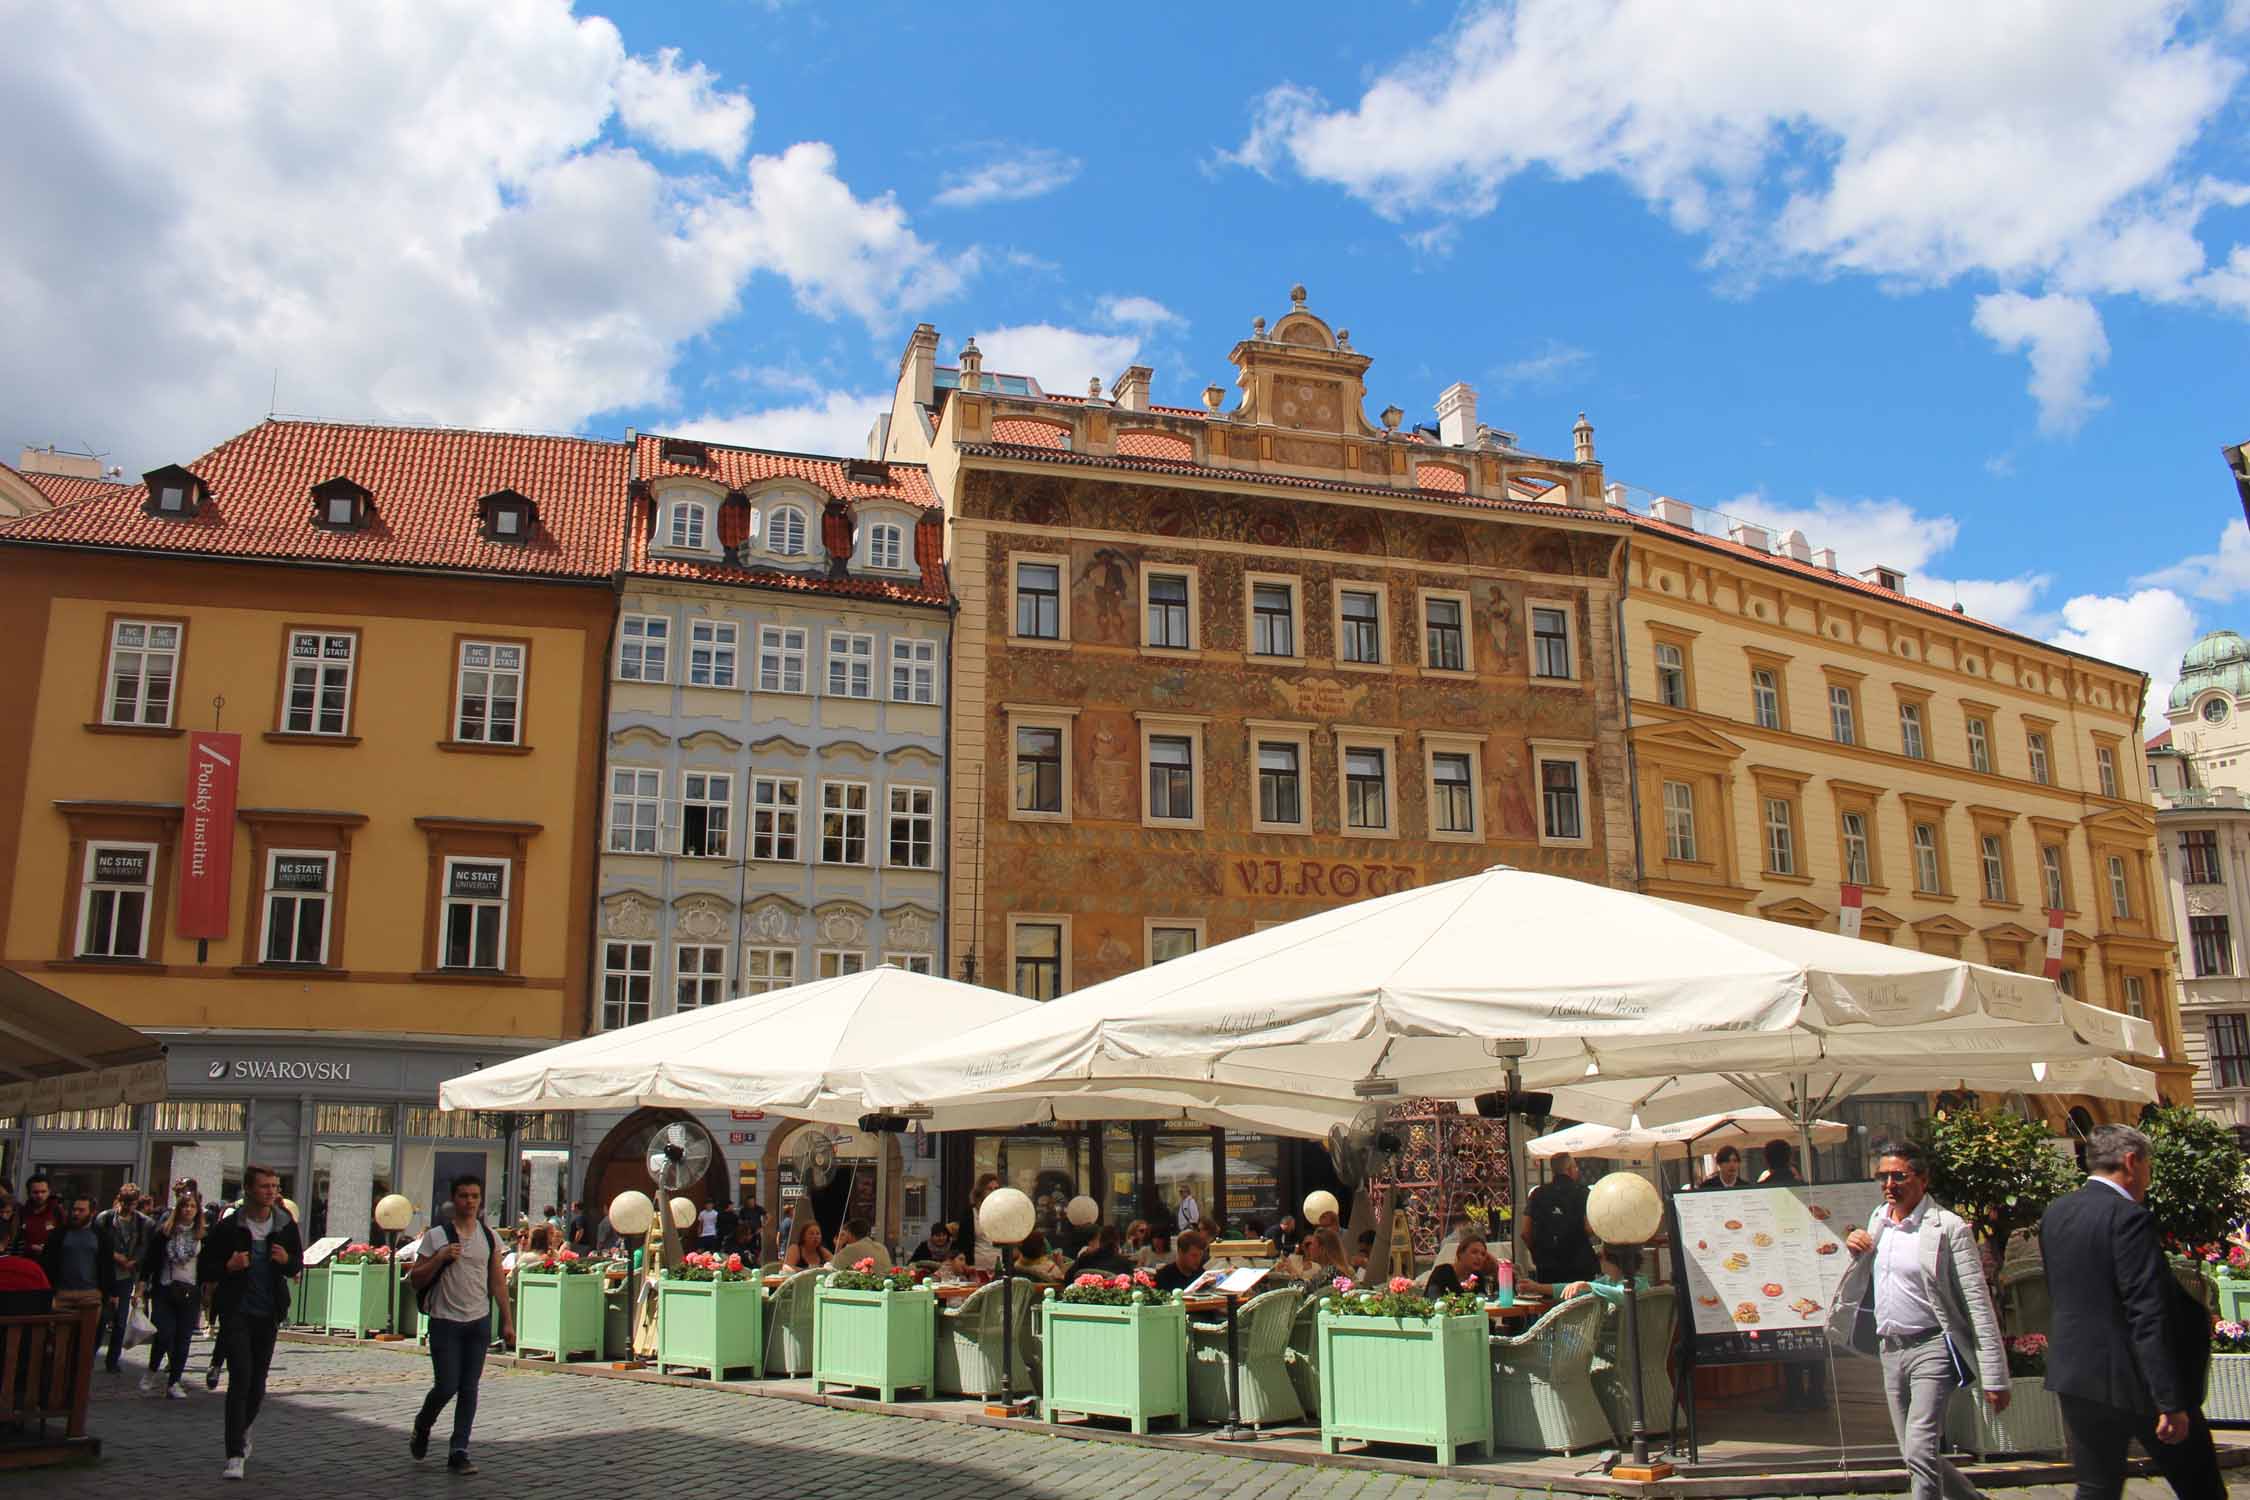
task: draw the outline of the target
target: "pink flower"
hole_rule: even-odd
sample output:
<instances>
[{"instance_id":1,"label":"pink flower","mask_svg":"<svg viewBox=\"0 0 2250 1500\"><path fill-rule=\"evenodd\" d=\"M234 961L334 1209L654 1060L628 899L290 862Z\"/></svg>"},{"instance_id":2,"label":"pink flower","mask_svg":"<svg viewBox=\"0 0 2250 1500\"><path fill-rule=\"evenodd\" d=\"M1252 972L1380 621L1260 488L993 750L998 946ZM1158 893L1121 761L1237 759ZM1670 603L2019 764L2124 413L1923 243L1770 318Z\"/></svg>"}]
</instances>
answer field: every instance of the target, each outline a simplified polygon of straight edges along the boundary
<instances>
[{"instance_id":1,"label":"pink flower","mask_svg":"<svg viewBox=\"0 0 2250 1500\"><path fill-rule=\"evenodd\" d=\"M1353 1284L1350 1278L1345 1276L1336 1276L1331 1283L1332 1289L1339 1293L1348 1293L1353 1290Z\"/></svg>"},{"instance_id":2,"label":"pink flower","mask_svg":"<svg viewBox=\"0 0 2250 1500\"><path fill-rule=\"evenodd\" d=\"M853 1268L856 1272L871 1273L874 1268L874 1261L872 1257L867 1257L855 1262Z\"/></svg>"},{"instance_id":3,"label":"pink flower","mask_svg":"<svg viewBox=\"0 0 2250 1500\"><path fill-rule=\"evenodd\" d=\"M1465 1290L1476 1286L1478 1282L1478 1277L1472 1273L1460 1282L1461 1287Z\"/></svg>"},{"instance_id":4,"label":"pink flower","mask_svg":"<svg viewBox=\"0 0 2250 1500\"><path fill-rule=\"evenodd\" d=\"M1104 1284L1100 1273L1088 1271L1074 1278L1073 1285L1081 1287L1098 1287Z\"/></svg>"},{"instance_id":5,"label":"pink flower","mask_svg":"<svg viewBox=\"0 0 2250 1500\"><path fill-rule=\"evenodd\" d=\"M1403 1294L1409 1292L1413 1289L1413 1283L1409 1278L1402 1276L1395 1276L1390 1281L1388 1285L1391 1292L1395 1294Z\"/></svg>"},{"instance_id":6,"label":"pink flower","mask_svg":"<svg viewBox=\"0 0 2250 1500\"><path fill-rule=\"evenodd\" d=\"M1145 1269L1139 1269L1132 1274L1134 1283L1144 1288L1153 1288L1156 1284L1154 1275Z\"/></svg>"},{"instance_id":7,"label":"pink flower","mask_svg":"<svg viewBox=\"0 0 2250 1500\"><path fill-rule=\"evenodd\" d=\"M732 1273L740 1273L743 1269L743 1262L741 1256L737 1253L728 1255L725 1266L726 1270Z\"/></svg>"},{"instance_id":8,"label":"pink flower","mask_svg":"<svg viewBox=\"0 0 2250 1500\"><path fill-rule=\"evenodd\" d=\"M1121 1291L1130 1289L1133 1283L1130 1276L1120 1273L1111 1278L1109 1285L1111 1289Z\"/></svg>"},{"instance_id":9,"label":"pink flower","mask_svg":"<svg viewBox=\"0 0 2250 1500\"><path fill-rule=\"evenodd\" d=\"M566 1248L556 1252L553 1258L561 1263L574 1263L580 1259L579 1255L574 1251Z\"/></svg>"}]
</instances>

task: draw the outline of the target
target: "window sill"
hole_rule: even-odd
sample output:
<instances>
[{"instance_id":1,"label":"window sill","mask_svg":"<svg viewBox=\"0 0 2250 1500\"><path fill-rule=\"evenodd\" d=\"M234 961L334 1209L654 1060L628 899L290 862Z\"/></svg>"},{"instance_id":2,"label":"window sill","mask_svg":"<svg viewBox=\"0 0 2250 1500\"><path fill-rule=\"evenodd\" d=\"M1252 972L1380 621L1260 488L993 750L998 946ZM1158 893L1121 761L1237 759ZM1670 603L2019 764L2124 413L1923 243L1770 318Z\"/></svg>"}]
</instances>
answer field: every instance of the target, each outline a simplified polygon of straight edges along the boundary
<instances>
[{"instance_id":1,"label":"window sill","mask_svg":"<svg viewBox=\"0 0 2250 1500\"><path fill-rule=\"evenodd\" d=\"M526 745L442 740L436 743L439 750L452 753L519 756L532 754L532 748Z\"/></svg>"},{"instance_id":2,"label":"window sill","mask_svg":"<svg viewBox=\"0 0 2250 1500\"><path fill-rule=\"evenodd\" d=\"M650 851L605 849L602 854L603 858L663 859L667 856L658 851Z\"/></svg>"},{"instance_id":3,"label":"window sill","mask_svg":"<svg viewBox=\"0 0 2250 1500\"><path fill-rule=\"evenodd\" d=\"M1338 671L1366 673L1387 674L1395 671L1395 664L1388 662L1370 662L1338 660L1333 663L1334 669Z\"/></svg>"},{"instance_id":4,"label":"window sill","mask_svg":"<svg viewBox=\"0 0 2250 1500\"><path fill-rule=\"evenodd\" d=\"M1171 818L1153 818L1144 816L1141 820L1141 826L1146 829L1155 830L1201 831L1205 825L1200 818L1179 819Z\"/></svg>"},{"instance_id":5,"label":"window sill","mask_svg":"<svg viewBox=\"0 0 2250 1500\"><path fill-rule=\"evenodd\" d=\"M179 727L115 724L100 722L89 722L83 726L87 732L110 735L171 738L181 736L185 731Z\"/></svg>"},{"instance_id":6,"label":"window sill","mask_svg":"<svg viewBox=\"0 0 2250 1500\"><path fill-rule=\"evenodd\" d=\"M1011 634L1006 637L1008 644L1013 647L1053 650L1068 650L1072 643L1067 639L1040 637L1029 637Z\"/></svg>"},{"instance_id":7,"label":"window sill","mask_svg":"<svg viewBox=\"0 0 2250 1500\"><path fill-rule=\"evenodd\" d=\"M1527 679L1532 686L1556 686L1581 687L1585 685L1586 679L1578 676L1561 677L1538 674L1531 674Z\"/></svg>"},{"instance_id":8,"label":"window sill","mask_svg":"<svg viewBox=\"0 0 2250 1500\"><path fill-rule=\"evenodd\" d=\"M1813 877L1792 873L1785 873L1767 869L1761 872L1761 879L1765 880L1805 886L1809 886L1815 883Z\"/></svg>"},{"instance_id":9,"label":"window sill","mask_svg":"<svg viewBox=\"0 0 2250 1500\"><path fill-rule=\"evenodd\" d=\"M1359 828L1347 826L1340 831L1344 838L1380 841L1397 841L1401 836L1397 828L1375 829Z\"/></svg>"},{"instance_id":10,"label":"window sill","mask_svg":"<svg viewBox=\"0 0 2250 1500\"><path fill-rule=\"evenodd\" d=\"M670 678L651 678L618 676L613 678L614 682L643 686L670 686Z\"/></svg>"},{"instance_id":11,"label":"window sill","mask_svg":"<svg viewBox=\"0 0 2250 1500\"><path fill-rule=\"evenodd\" d=\"M1957 892L1914 890L1912 894L1915 900L1949 904L1957 899Z\"/></svg>"},{"instance_id":12,"label":"window sill","mask_svg":"<svg viewBox=\"0 0 2250 1500\"><path fill-rule=\"evenodd\" d=\"M297 979L348 980L352 977L350 971L326 965L296 965L275 963L236 965L229 970L234 976L257 979Z\"/></svg>"},{"instance_id":13,"label":"window sill","mask_svg":"<svg viewBox=\"0 0 2250 1500\"><path fill-rule=\"evenodd\" d=\"M480 970L437 969L415 971L412 975L414 981L424 983L512 987L521 987L527 982L524 975Z\"/></svg>"},{"instance_id":14,"label":"window sill","mask_svg":"<svg viewBox=\"0 0 2250 1500\"><path fill-rule=\"evenodd\" d=\"M164 964L145 958L115 957L77 955L67 958L49 961L45 967L52 969L113 970L161 972L167 968Z\"/></svg>"},{"instance_id":15,"label":"window sill","mask_svg":"<svg viewBox=\"0 0 2250 1500\"><path fill-rule=\"evenodd\" d=\"M826 701L846 702L874 704L883 701L871 692L862 694L856 693L848 693L825 692L819 695Z\"/></svg>"},{"instance_id":16,"label":"window sill","mask_svg":"<svg viewBox=\"0 0 2250 1500\"><path fill-rule=\"evenodd\" d=\"M1199 647L1173 647L1142 644L1138 649L1140 655L1147 658L1189 661L1199 661L1205 658L1205 652Z\"/></svg>"},{"instance_id":17,"label":"window sill","mask_svg":"<svg viewBox=\"0 0 2250 1500\"><path fill-rule=\"evenodd\" d=\"M1481 844L1487 842L1485 834L1478 830L1452 831L1432 829L1428 837L1434 842L1457 844Z\"/></svg>"},{"instance_id":18,"label":"window sill","mask_svg":"<svg viewBox=\"0 0 2250 1500\"><path fill-rule=\"evenodd\" d=\"M1058 824L1068 825L1071 821L1071 816L1065 812L1046 812L1011 810L1008 821L1017 822Z\"/></svg>"},{"instance_id":19,"label":"window sill","mask_svg":"<svg viewBox=\"0 0 2250 1500\"><path fill-rule=\"evenodd\" d=\"M1309 823L1287 824L1278 824L1253 821L1250 827L1252 832L1258 834L1301 837L1310 835L1313 831Z\"/></svg>"},{"instance_id":20,"label":"window sill","mask_svg":"<svg viewBox=\"0 0 2250 1500\"><path fill-rule=\"evenodd\" d=\"M1591 839L1586 837L1574 838L1564 838L1542 835L1537 840L1538 846L1544 848L1573 849L1589 849L1593 847Z\"/></svg>"},{"instance_id":21,"label":"window sill","mask_svg":"<svg viewBox=\"0 0 2250 1500\"><path fill-rule=\"evenodd\" d=\"M1302 654L1283 655L1264 653L1246 652L1241 659L1247 664L1252 664L1282 667L1303 667L1308 659Z\"/></svg>"},{"instance_id":22,"label":"window sill","mask_svg":"<svg viewBox=\"0 0 2250 1500\"><path fill-rule=\"evenodd\" d=\"M313 745L337 747L354 747L361 743L361 737L354 735L332 735L307 732L277 731L266 731L262 737L267 743Z\"/></svg>"},{"instance_id":23,"label":"window sill","mask_svg":"<svg viewBox=\"0 0 2250 1500\"><path fill-rule=\"evenodd\" d=\"M1987 897L1979 899L1979 907L1998 910L2019 911L2023 908L2020 902L2009 900L1997 900Z\"/></svg>"},{"instance_id":24,"label":"window sill","mask_svg":"<svg viewBox=\"0 0 2250 1500\"><path fill-rule=\"evenodd\" d=\"M1417 674L1423 677L1457 681L1474 681L1477 675L1473 668L1443 668L1423 666L1417 668Z\"/></svg>"}]
</instances>

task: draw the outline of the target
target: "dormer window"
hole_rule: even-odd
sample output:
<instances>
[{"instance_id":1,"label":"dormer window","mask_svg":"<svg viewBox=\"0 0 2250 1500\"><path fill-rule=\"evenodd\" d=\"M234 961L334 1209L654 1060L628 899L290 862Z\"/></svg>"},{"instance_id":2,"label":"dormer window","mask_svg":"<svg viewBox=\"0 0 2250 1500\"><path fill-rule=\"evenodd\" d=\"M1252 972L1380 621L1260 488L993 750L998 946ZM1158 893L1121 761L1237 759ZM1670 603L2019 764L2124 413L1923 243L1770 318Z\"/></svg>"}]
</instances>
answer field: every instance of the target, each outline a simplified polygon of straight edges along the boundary
<instances>
[{"instance_id":1,"label":"dormer window","mask_svg":"<svg viewBox=\"0 0 2250 1500\"><path fill-rule=\"evenodd\" d=\"M806 550L807 519L803 509L793 504L787 504L776 507L768 513L765 542L767 550L784 557L802 556Z\"/></svg>"},{"instance_id":2,"label":"dormer window","mask_svg":"<svg viewBox=\"0 0 2250 1500\"><path fill-rule=\"evenodd\" d=\"M326 497L324 504L326 525L345 527L355 524L357 516L357 502L353 496L338 494Z\"/></svg>"},{"instance_id":3,"label":"dormer window","mask_svg":"<svg viewBox=\"0 0 2250 1500\"><path fill-rule=\"evenodd\" d=\"M314 509L313 521L316 526L332 530L363 530L374 514L372 493L350 479L340 476L313 487L311 491Z\"/></svg>"},{"instance_id":4,"label":"dormer window","mask_svg":"<svg viewBox=\"0 0 2250 1500\"><path fill-rule=\"evenodd\" d=\"M664 543L668 548L696 551L705 550L708 518L706 508L699 500L675 500L668 506Z\"/></svg>"},{"instance_id":5,"label":"dormer window","mask_svg":"<svg viewBox=\"0 0 2250 1500\"><path fill-rule=\"evenodd\" d=\"M481 497L478 502L483 534L487 540L513 544L528 542L537 525L537 505L528 497L513 490L501 490Z\"/></svg>"},{"instance_id":6,"label":"dormer window","mask_svg":"<svg viewBox=\"0 0 2250 1500\"><path fill-rule=\"evenodd\" d=\"M697 441L674 438L662 439L660 455L663 462L697 467L707 467L711 463L707 445Z\"/></svg>"},{"instance_id":7,"label":"dormer window","mask_svg":"<svg viewBox=\"0 0 2250 1500\"><path fill-rule=\"evenodd\" d=\"M878 522L869 527L868 562L870 567L880 570L900 570L904 564L904 528L896 522Z\"/></svg>"},{"instance_id":8,"label":"dormer window","mask_svg":"<svg viewBox=\"0 0 2250 1500\"><path fill-rule=\"evenodd\" d=\"M188 492L185 486L176 484L168 484L160 488L157 493L157 509L165 514L180 514L185 512L188 507Z\"/></svg>"},{"instance_id":9,"label":"dormer window","mask_svg":"<svg viewBox=\"0 0 2250 1500\"><path fill-rule=\"evenodd\" d=\"M147 514L170 519L184 519L196 515L209 500L209 491L200 478L185 468L173 464L143 475L148 496L143 507Z\"/></svg>"}]
</instances>

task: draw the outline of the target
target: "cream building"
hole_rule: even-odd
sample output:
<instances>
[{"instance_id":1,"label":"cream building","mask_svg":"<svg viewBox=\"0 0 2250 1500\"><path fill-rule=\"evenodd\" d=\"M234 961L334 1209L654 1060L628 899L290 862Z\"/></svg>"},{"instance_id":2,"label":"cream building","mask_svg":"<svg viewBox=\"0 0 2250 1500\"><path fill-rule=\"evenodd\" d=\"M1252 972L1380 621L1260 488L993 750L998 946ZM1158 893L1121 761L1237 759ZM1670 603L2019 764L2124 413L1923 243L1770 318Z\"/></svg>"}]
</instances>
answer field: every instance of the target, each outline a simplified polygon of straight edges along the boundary
<instances>
[{"instance_id":1,"label":"cream building","mask_svg":"<svg viewBox=\"0 0 2250 1500\"><path fill-rule=\"evenodd\" d=\"M1613 485L1611 506L1635 511L1624 618L1632 749L1644 888L1652 893L1834 931L1845 922L1848 894L1861 901L1861 936L2039 973L2051 911L2061 912L2065 992L2152 1020L2167 1054L2156 1066L2168 1097L2190 1092L2171 980L2172 945L2138 729L2147 679L2136 671L2059 649L1913 596L1901 571L1877 566L1855 577L1797 531L1779 535L1662 497L1641 512ZM1845 1113L1878 1135L1924 1112L1921 1098L1852 1100ZM2084 1126L2113 1116L2117 1107L2091 1099L2053 1099L2040 1106Z\"/></svg>"}]
</instances>

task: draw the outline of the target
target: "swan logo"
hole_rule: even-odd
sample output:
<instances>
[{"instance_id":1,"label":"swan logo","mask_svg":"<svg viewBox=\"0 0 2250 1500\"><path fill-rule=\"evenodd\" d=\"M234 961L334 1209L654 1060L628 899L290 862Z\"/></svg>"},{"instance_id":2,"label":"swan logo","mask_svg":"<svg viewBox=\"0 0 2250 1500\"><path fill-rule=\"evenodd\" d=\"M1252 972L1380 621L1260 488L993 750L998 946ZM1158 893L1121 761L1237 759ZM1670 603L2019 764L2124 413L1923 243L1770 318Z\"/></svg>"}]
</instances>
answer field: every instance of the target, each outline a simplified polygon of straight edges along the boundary
<instances>
[{"instance_id":1,"label":"swan logo","mask_svg":"<svg viewBox=\"0 0 2250 1500\"><path fill-rule=\"evenodd\" d=\"M214 1081L223 1077L226 1071L227 1063L223 1060L217 1060L209 1063L207 1076Z\"/></svg>"}]
</instances>

